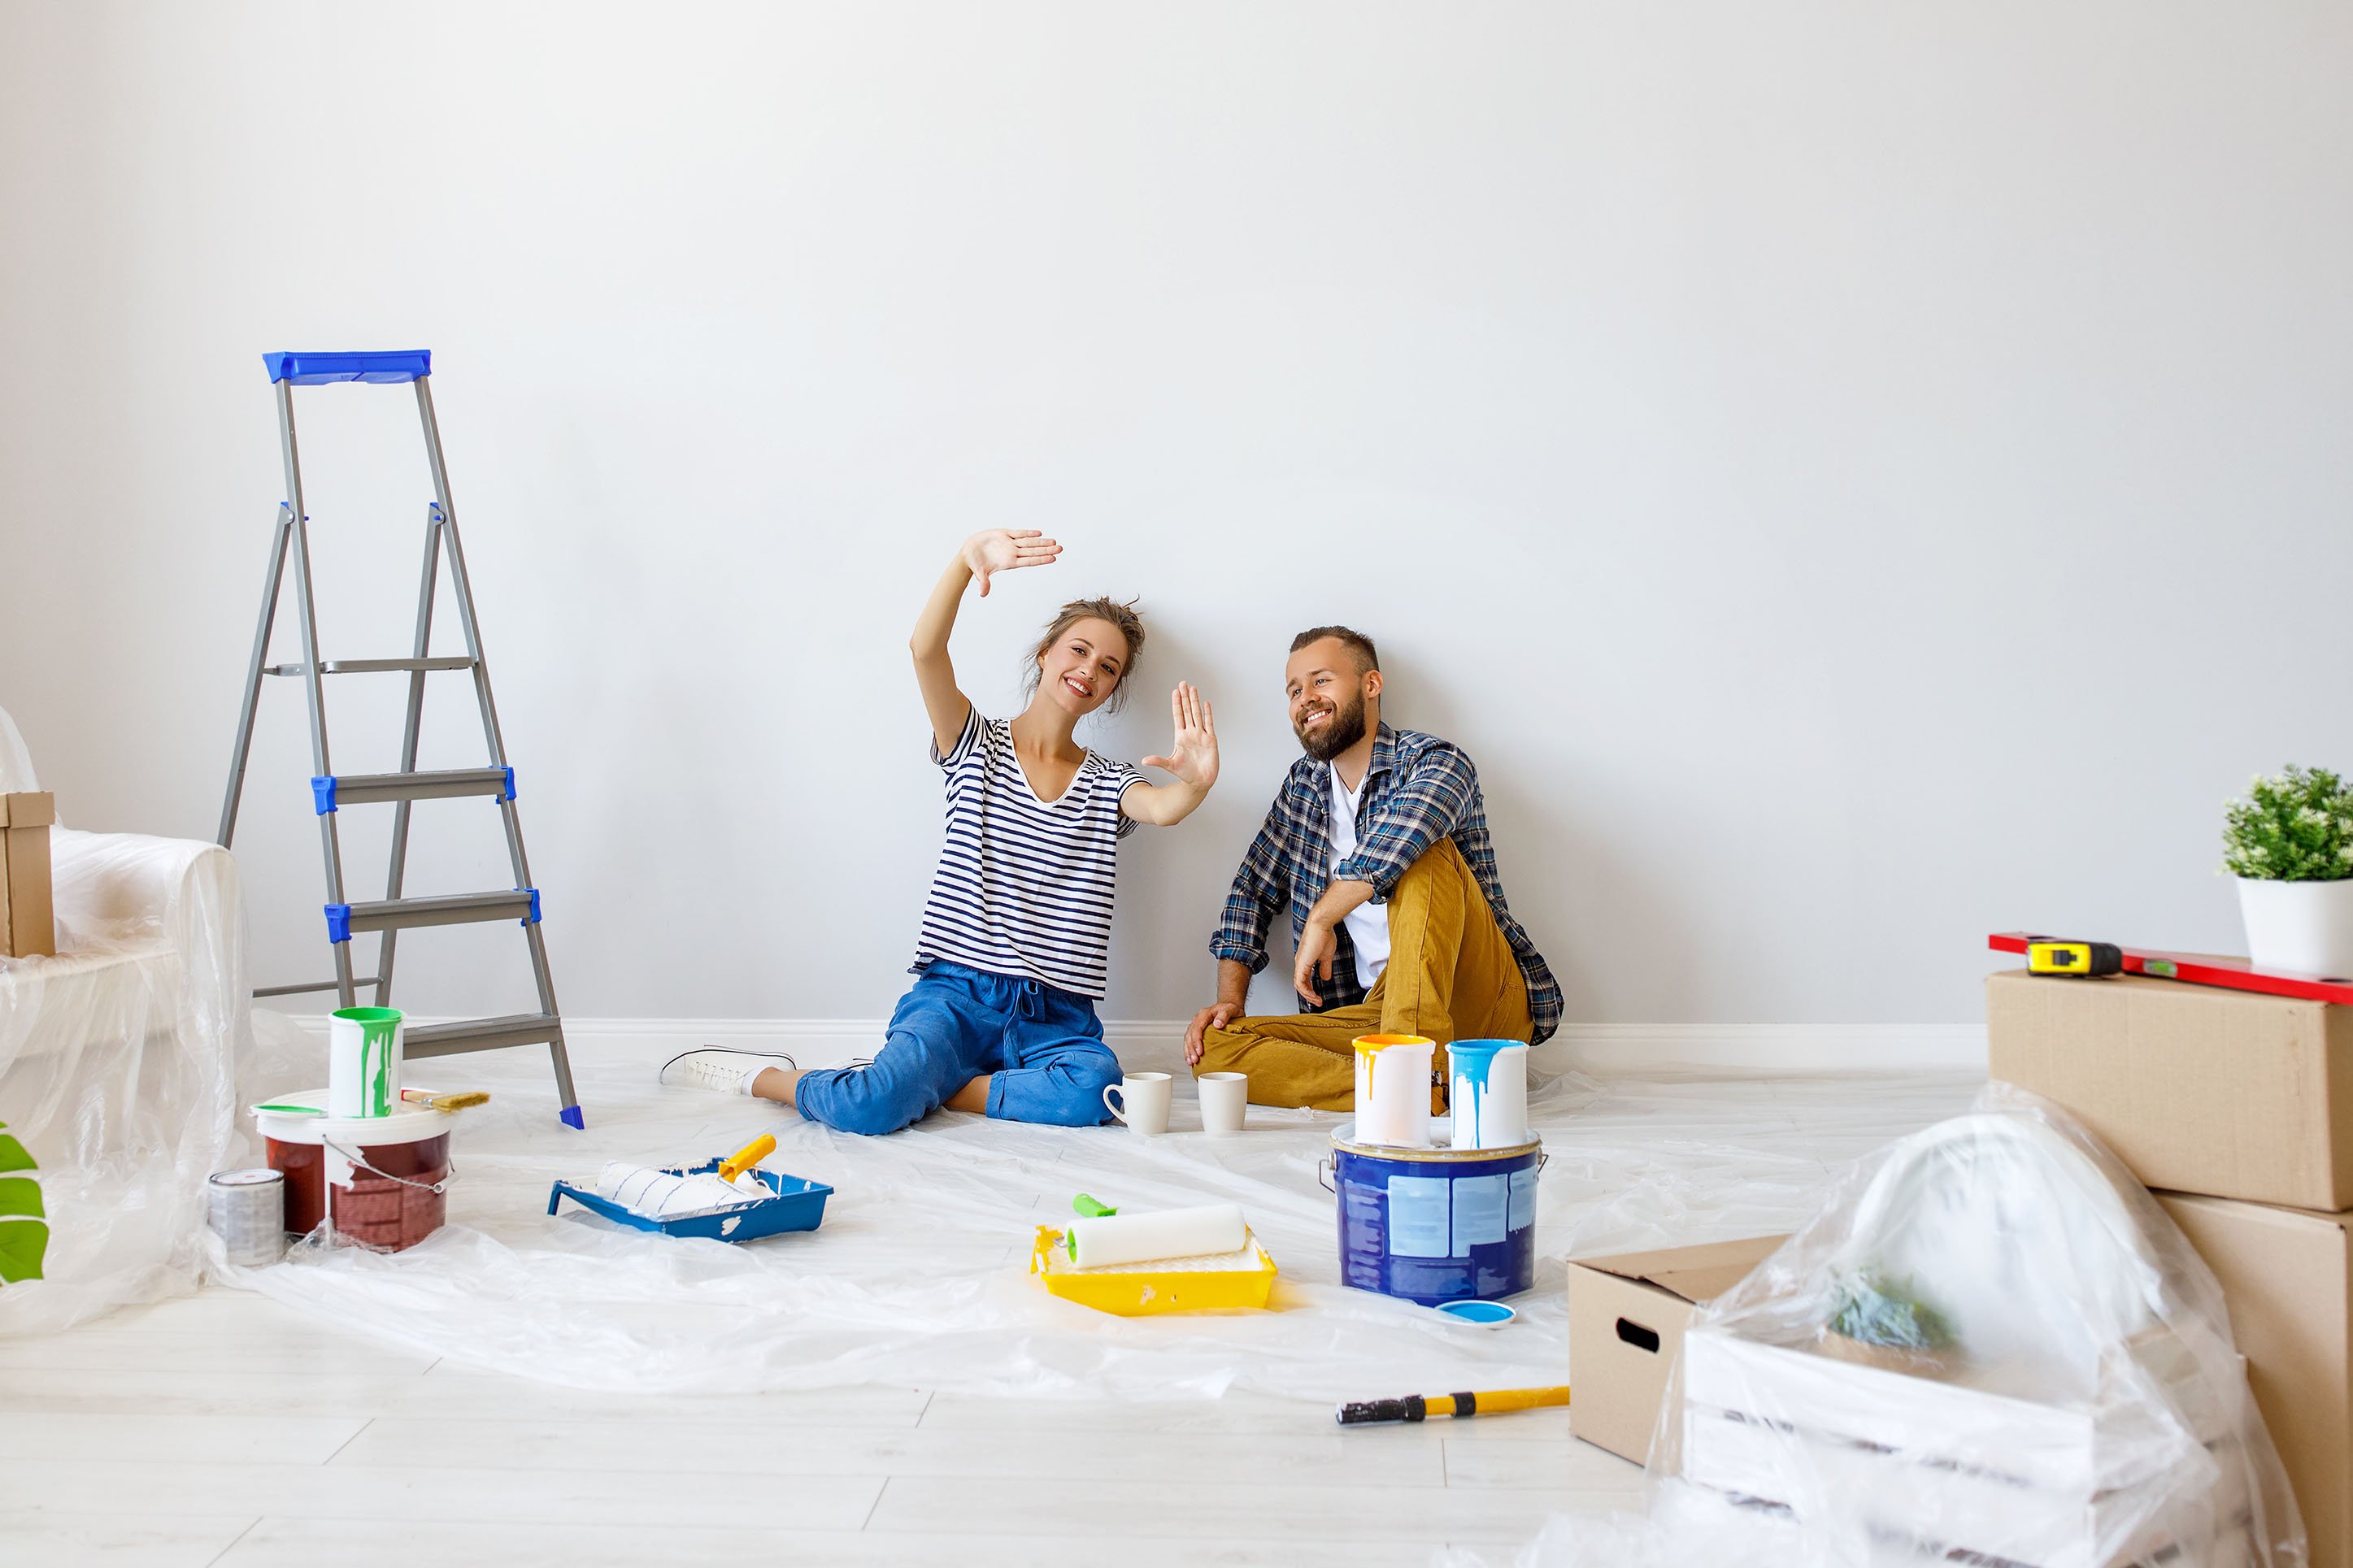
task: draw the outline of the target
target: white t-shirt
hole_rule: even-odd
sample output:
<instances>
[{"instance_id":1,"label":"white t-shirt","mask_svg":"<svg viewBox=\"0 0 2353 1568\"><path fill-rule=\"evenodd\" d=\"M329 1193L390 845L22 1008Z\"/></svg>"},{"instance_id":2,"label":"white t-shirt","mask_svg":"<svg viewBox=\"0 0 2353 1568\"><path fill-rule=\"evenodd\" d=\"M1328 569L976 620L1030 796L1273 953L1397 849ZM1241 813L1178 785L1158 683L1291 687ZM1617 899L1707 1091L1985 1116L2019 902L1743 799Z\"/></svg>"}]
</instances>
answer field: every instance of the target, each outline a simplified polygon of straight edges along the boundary
<instances>
[{"instance_id":1,"label":"white t-shirt","mask_svg":"<svg viewBox=\"0 0 2353 1568\"><path fill-rule=\"evenodd\" d=\"M1369 992L1388 962L1390 942L1386 902L1366 901L1346 915L1343 922L1351 937L1356 952L1357 984ZM1332 868L1335 869L1355 853L1357 846L1356 819L1365 780L1354 793L1347 790L1335 765L1329 765L1333 800L1331 825Z\"/></svg>"}]
</instances>

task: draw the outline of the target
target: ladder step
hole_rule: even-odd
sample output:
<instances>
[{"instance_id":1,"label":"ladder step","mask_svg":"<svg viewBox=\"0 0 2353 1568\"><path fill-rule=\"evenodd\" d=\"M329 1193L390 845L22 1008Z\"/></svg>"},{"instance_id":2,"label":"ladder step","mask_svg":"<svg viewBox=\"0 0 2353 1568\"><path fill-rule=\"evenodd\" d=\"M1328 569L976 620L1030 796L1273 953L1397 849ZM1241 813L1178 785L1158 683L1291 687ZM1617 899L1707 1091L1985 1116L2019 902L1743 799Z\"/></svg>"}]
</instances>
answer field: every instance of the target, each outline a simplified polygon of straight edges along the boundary
<instances>
[{"instance_id":1,"label":"ladder step","mask_svg":"<svg viewBox=\"0 0 2353 1568\"><path fill-rule=\"evenodd\" d=\"M255 998L261 998L340 990L341 981L334 979L329 979L322 982L257 988L252 994Z\"/></svg>"},{"instance_id":2,"label":"ladder step","mask_svg":"<svg viewBox=\"0 0 2353 1568\"><path fill-rule=\"evenodd\" d=\"M325 906L331 942L347 942L353 933L515 919L527 925L541 920L539 891L535 888L499 891L363 902Z\"/></svg>"},{"instance_id":3,"label":"ladder step","mask_svg":"<svg viewBox=\"0 0 2353 1568\"><path fill-rule=\"evenodd\" d=\"M554 1015L529 1014L410 1028L404 1031L404 1056L409 1058L420 1058L515 1046L561 1041L563 1035L561 1019Z\"/></svg>"},{"instance_id":4,"label":"ladder step","mask_svg":"<svg viewBox=\"0 0 2353 1568\"><path fill-rule=\"evenodd\" d=\"M502 767L313 777L314 805L319 816L337 810L339 805L489 795L502 801L514 799L514 769Z\"/></svg>"},{"instance_id":5,"label":"ladder step","mask_svg":"<svg viewBox=\"0 0 2353 1568\"><path fill-rule=\"evenodd\" d=\"M446 656L418 658L332 659L321 661L321 674L459 670L471 668L475 661L467 656ZM297 662L265 666L264 674L271 676L301 676L308 673L308 663Z\"/></svg>"}]
</instances>

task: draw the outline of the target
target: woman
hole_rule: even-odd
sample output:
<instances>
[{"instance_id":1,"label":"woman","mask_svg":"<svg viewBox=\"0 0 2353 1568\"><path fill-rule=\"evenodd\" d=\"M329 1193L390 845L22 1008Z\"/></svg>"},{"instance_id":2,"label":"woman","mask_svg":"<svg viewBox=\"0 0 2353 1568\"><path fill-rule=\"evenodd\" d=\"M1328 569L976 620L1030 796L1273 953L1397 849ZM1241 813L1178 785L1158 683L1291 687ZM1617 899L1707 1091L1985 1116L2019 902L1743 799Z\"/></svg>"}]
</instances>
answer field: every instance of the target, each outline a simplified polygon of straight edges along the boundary
<instances>
[{"instance_id":1,"label":"woman","mask_svg":"<svg viewBox=\"0 0 2353 1568\"><path fill-rule=\"evenodd\" d=\"M1218 776L1218 750L1208 705L1187 682L1171 694L1176 732L1170 754L1144 759L1176 779L1160 785L1076 742L1074 726L1087 714L1119 704L1144 644L1144 627L1131 606L1099 598L1065 605L1032 653L1028 706L1013 720L984 720L957 686L947 645L965 587L976 577L985 598L994 573L1053 563L1061 546L1034 531L990 530L967 539L934 589L909 643L933 731L933 758L944 771L948 830L920 927L913 986L898 1003L881 1054L861 1067L800 1071L788 1057L705 1047L667 1063L660 1080L757 1096L797 1107L807 1120L868 1135L895 1131L944 1107L1024 1121L1089 1127L1107 1119L1102 1091L1122 1076L1094 1009L1104 992L1118 840L1136 824L1174 825L1198 806Z\"/></svg>"}]
</instances>

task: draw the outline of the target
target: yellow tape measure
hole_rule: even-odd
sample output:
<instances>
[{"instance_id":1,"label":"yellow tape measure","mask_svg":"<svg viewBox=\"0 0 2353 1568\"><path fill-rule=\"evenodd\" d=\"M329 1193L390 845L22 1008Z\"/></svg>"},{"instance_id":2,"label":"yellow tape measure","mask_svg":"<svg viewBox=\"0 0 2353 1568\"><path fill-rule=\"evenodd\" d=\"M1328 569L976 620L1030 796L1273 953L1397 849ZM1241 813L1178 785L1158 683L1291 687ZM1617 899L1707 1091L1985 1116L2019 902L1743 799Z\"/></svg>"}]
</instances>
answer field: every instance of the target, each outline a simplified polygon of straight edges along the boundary
<instances>
[{"instance_id":1,"label":"yellow tape measure","mask_svg":"<svg viewBox=\"0 0 2353 1568\"><path fill-rule=\"evenodd\" d=\"M2103 976L2123 973L2123 956L2120 948L2110 943L2082 942L2029 942L2026 950L2029 970L2032 973L2084 977Z\"/></svg>"}]
</instances>

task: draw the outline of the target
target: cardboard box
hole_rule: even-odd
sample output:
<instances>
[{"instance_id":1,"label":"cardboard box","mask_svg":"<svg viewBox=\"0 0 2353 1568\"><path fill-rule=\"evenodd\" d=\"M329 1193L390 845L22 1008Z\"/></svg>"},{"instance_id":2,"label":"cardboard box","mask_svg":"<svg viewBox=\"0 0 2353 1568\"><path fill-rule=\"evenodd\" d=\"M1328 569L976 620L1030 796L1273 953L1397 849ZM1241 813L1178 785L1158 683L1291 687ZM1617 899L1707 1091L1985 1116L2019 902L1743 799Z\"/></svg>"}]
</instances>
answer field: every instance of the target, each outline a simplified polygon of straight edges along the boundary
<instances>
[{"instance_id":1,"label":"cardboard box","mask_svg":"<svg viewBox=\"0 0 2353 1568\"><path fill-rule=\"evenodd\" d=\"M2163 1192L2156 1195L2221 1282L2237 1348L2249 1363L2249 1382L2274 1444L2281 1452L2310 1538L2312 1568L2353 1568L2353 1214L2318 1212Z\"/></svg>"},{"instance_id":2,"label":"cardboard box","mask_svg":"<svg viewBox=\"0 0 2353 1568\"><path fill-rule=\"evenodd\" d=\"M2353 1008L2129 975L2098 980L2030 975L2021 971L1991 975L1987 984L1990 1075L2056 1101L2081 1119L2148 1187L2331 1212L2353 1207Z\"/></svg>"},{"instance_id":3,"label":"cardboard box","mask_svg":"<svg viewBox=\"0 0 2353 1568\"><path fill-rule=\"evenodd\" d=\"M1570 1420L1573 1435L1640 1464L1646 1462L1672 1368L1694 1309L1726 1292L1788 1238L1777 1236L1569 1261L1567 1286L1572 1397Z\"/></svg>"},{"instance_id":4,"label":"cardboard box","mask_svg":"<svg viewBox=\"0 0 2353 1568\"><path fill-rule=\"evenodd\" d=\"M55 820L54 795L45 792L0 795L0 955L17 957L55 954L55 942L48 833Z\"/></svg>"}]
</instances>

